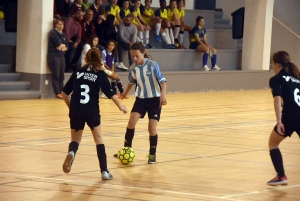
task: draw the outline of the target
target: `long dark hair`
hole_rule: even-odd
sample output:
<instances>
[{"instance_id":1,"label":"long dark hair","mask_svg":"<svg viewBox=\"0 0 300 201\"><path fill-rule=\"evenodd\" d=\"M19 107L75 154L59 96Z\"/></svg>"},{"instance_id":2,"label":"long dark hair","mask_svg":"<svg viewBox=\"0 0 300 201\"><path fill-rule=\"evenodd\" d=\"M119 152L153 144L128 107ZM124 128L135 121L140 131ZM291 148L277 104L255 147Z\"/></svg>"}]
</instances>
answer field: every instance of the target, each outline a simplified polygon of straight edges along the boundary
<instances>
[{"instance_id":1,"label":"long dark hair","mask_svg":"<svg viewBox=\"0 0 300 201\"><path fill-rule=\"evenodd\" d=\"M196 26L198 26L199 21L202 19L204 19L204 17L200 16L199 15L196 19Z\"/></svg>"},{"instance_id":2,"label":"long dark hair","mask_svg":"<svg viewBox=\"0 0 300 201\"><path fill-rule=\"evenodd\" d=\"M146 53L144 45L140 42L136 42L134 43L130 46L130 50L138 50L142 53L144 53L144 58L148 58L152 59L152 57Z\"/></svg>"},{"instance_id":3,"label":"long dark hair","mask_svg":"<svg viewBox=\"0 0 300 201\"><path fill-rule=\"evenodd\" d=\"M91 48L87 53L86 58L86 65L85 63L84 67L86 66L90 66L92 71L96 72L100 70L100 69L103 64L102 63L102 58L100 50L95 48Z\"/></svg>"},{"instance_id":4,"label":"long dark hair","mask_svg":"<svg viewBox=\"0 0 300 201\"><path fill-rule=\"evenodd\" d=\"M89 44L91 48L95 47L93 45L93 40L96 38L98 38L98 45L99 43L99 37L97 35L93 35L92 38L91 36L87 44Z\"/></svg>"},{"instance_id":5,"label":"long dark hair","mask_svg":"<svg viewBox=\"0 0 300 201\"><path fill-rule=\"evenodd\" d=\"M290 61L290 57L288 53L285 51L279 51L275 53L274 52L272 59L274 63L278 63L279 64L283 67L294 77L300 79L300 71L298 67L293 63Z\"/></svg>"},{"instance_id":6,"label":"long dark hair","mask_svg":"<svg viewBox=\"0 0 300 201\"><path fill-rule=\"evenodd\" d=\"M108 47L109 43L114 43L115 47L112 52L112 54L115 58L117 55L117 46L116 41L111 39L111 40L108 41L106 45L106 50Z\"/></svg>"}]
</instances>

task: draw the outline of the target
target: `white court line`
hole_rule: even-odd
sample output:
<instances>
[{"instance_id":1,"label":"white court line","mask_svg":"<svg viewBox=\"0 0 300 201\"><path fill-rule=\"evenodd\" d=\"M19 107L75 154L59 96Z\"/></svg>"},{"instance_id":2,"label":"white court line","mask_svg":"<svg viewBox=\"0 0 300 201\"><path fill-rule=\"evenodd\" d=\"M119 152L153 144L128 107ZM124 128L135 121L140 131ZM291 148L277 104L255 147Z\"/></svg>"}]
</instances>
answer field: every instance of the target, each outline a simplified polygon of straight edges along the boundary
<instances>
[{"instance_id":1,"label":"white court line","mask_svg":"<svg viewBox=\"0 0 300 201\"><path fill-rule=\"evenodd\" d=\"M263 191L267 192L274 191L288 189L299 187L300 187L300 184L295 185L289 186L284 187L274 188L266 190Z\"/></svg>"},{"instance_id":2,"label":"white court line","mask_svg":"<svg viewBox=\"0 0 300 201\"><path fill-rule=\"evenodd\" d=\"M275 125L273 124L262 124L258 125L257 124L253 125L245 125L241 126L227 127L223 127L213 128L203 129L183 130L179 132L172 132L174 131L168 132L161 132L158 134L163 135L171 135L176 133L189 132L201 131L214 130L219 130L231 128L236 128L253 127L257 127L267 125ZM0 147L0 151L2 149L19 148L30 147L36 146L40 146L52 144L60 144L69 143L69 141L65 142L65 141L63 142L56 142L50 143L34 144L30 144L22 146L10 146ZM102 139L109 139L122 138L125 136L119 136L117 137L107 137ZM142 137L146 135L137 135L138 137ZM92 139L88 140L81 140L84 141L91 141Z\"/></svg>"},{"instance_id":3,"label":"white court line","mask_svg":"<svg viewBox=\"0 0 300 201\"><path fill-rule=\"evenodd\" d=\"M209 198L222 200L235 201L241 201L243 200L239 200L228 198L213 196L206 195L193 193L188 193L175 191L167 190L154 189L152 188L141 187L127 186L123 185L111 184L96 182L92 182L77 180L64 179L52 178L42 177L38 176L26 175L13 174L5 173L1 173L0 171L0 175L17 177L30 178L35 179L39 179L53 181L69 182L76 183L90 184L95 185L93 184L98 184L102 186L112 187L118 189L123 189L121 190L128 189L134 189L136 190L156 192L164 194L177 195L191 196L195 197L204 198ZM145 192L140 192L143 193Z\"/></svg>"},{"instance_id":4,"label":"white court line","mask_svg":"<svg viewBox=\"0 0 300 201\"><path fill-rule=\"evenodd\" d=\"M241 196L254 194L258 194L261 192L257 191L252 191L254 192L242 193L238 194L234 194L230 195L222 196L222 198L228 198L232 197Z\"/></svg>"},{"instance_id":5,"label":"white court line","mask_svg":"<svg viewBox=\"0 0 300 201\"><path fill-rule=\"evenodd\" d=\"M264 112L260 113L254 113L238 114L234 115L218 116L211 115L207 116L207 114L201 114L201 116L193 118L179 118L173 117L177 120L176 121L184 120L188 120L205 119L219 118L226 117L234 117L247 116L263 114L268 114L273 113L275 112ZM48 130L52 130L67 129L71 127L58 127L56 128L45 128L29 129L25 130L7 131L0 131L0 135L2 133L11 133L24 132L31 131ZM127 125L128 122L127 121L125 122L119 122L107 124L101 124L104 126L123 125ZM160 122L167 122L174 121L174 119L170 119L166 120L160 120Z\"/></svg>"}]
</instances>

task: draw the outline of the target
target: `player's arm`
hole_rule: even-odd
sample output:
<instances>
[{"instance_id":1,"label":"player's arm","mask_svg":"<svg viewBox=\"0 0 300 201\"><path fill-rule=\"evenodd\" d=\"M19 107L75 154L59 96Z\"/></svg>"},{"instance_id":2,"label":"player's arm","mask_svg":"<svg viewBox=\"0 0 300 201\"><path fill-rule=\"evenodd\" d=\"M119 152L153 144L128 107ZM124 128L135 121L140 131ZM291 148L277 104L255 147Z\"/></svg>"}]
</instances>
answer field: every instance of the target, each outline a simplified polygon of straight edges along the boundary
<instances>
[{"instance_id":1,"label":"player's arm","mask_svg":"<svg viewBox=\"0 0 300 201\"><path fill-rule=\"evenodd\" d=\"M160 107L167 104L166 98L167 82L166 84L167 80L166 79L162 74L158 65L157 63L156 66L155 66L153 71L158 81L161 85L161 90L160 103Z\"/></svg>"},{"instance_id":2,"label":"player's arm","mask_svg":"<svg viewBox=\"0 0 300 201\"><path fill-rule=\"evenodd\" d=\"M196 40L199 44L204 44L205 45L200 39L199 35L198 34L194 34L194 36Z\"/></svg>"},{"instance_id":3,"label":"player's arm","mask_svg":"<svg viewBox=\"0 0 300 201\"><path fill-rule=\"evenodd\" d=\"M66 104L69 109L70 109L70 100L67 94L63 92L61 93L62 97L62 98Z\"/></svg>"},{"instance_id":4,"label":"player's arm","mask_svg":"<svg viewBox=\"0 0 300 201\"><path fill-rule=\"evenodd\" d=\"M125 114L127 113L127 109L125 105L122 105L117 96L115 95L113 95L111 99L119 109L120 110Z\"/></svg>"},{"instance_id":5,"label":"player's arm","mask_svg":"<svg viewBox=\"0 0 300 201\"><path fill-rule=\"evenodd\" d=\"M127 97L127 95L131 89L134 84L130 83L128 83L128 84L125 91L121 94L121 99L122 99L126 97Z\"/></svg>"},{"instance_id":6,"label":"player's arm","mask_svg":"<svg viewBox=\"0 0 300 201\"><path fill-rule=\"evenodd\" d=\"M120 15L120 12L118 12L116 13L116 17L118 21L118 22L122 22L122 19Z\"/></svg>"},{"instance_id":7,"label":"player's arm","mask_svg":"<svg viewBox=\"0 0 300 201\"><path fill-rule=\"evenodd\" d=\"M274 108L276 116L276 120L277 124L282 123L281 121L282 113L282 100L281 96L276 96L272 99L274 99Z\"/></svg>"},{"instance_id":8,"label":"player's arm","mask_svg":"<svg viewBox=\"0 0 300 201\"><path fill-rule=\"evenodd\" d=\"M141 15L139 16L138 17L141 23L147 27L149 29L150 29L149 25L148 25Z\"/></svg>"},{"instance_id":9,"label":"player's arm","mask_svg":"<svg viewBox=\"0 0 300 201\"><path fill-rule=\"evenodd\" d=\"M209 45L206 39L206 34L204 34L203 39L204 44L208 46L209 46Z\"/></svg>"},{"instance_id":10,"label":"player's arm","mask_svg":"<svg viewBox=\"0 0 300 201\"><path fill-rule=\"evenodd\" d=\"M106 17L107 16L110 14L111 9L111 5L107 5L105 8Z\"/></svg>"},{"instance_id":11,"label":"player's arm","mask_svg":"<svg viewBox=\"0 0 300 201\"><path fill-rule=\"evenodd\" d=\"M70 109L70 100L68 96L69 96L69 95L73 90L73 82L76 77L76 72L74 72L71 76L70 78L65 85L61 93L62 94L62 98L66 104L69 109Z\"/></svg>"}]
</instances>

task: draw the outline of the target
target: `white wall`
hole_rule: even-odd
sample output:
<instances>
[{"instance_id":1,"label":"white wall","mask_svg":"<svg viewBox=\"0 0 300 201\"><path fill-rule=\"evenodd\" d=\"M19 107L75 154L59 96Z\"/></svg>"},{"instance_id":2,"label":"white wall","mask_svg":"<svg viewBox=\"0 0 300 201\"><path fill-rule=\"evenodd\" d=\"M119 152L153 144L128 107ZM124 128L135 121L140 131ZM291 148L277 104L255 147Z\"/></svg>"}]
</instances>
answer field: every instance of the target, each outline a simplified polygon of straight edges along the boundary
<instances>
[{"instance_id":1,"label":"white wall","mask_svg":"<svg viewBox=\"0 0 300 201\"><path fill-rule=\"evenodd\" d=\"M31 73L44 74L48 72L47 63L47 59L48 33L52 28L53 18L53 10L48 8L53 8L53 0L42 1L40 0L27 0L25 1L19 1L18 4L17 41L17 52L16 71L18 72ZM24 12L24 10L28 11L30 12Z\"/></svg>"},{"instance_id":2,"label":"white wall","mask_svg":"<svg viewBox=\"0 0 300 201\"><path fill-rule=\"evenodd\" d=\"M245 0L216 0L216 8L222 8L223 10L223 14L224 14L223 18L226 19L231 19L231 13L238 9L242 7L245 7Z\"/></svg>"}]
</instances>

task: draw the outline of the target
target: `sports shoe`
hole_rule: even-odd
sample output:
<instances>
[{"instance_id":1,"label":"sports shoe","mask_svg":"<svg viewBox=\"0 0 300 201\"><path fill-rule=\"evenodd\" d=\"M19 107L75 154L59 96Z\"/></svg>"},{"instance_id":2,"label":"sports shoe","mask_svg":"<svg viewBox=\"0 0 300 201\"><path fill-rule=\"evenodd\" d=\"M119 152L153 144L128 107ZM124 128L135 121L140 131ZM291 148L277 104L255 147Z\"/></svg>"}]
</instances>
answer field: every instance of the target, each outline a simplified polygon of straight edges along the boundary
<instances>
[{"instance_id":1,"label":"sports shoe","mask_svg":"<svg viewBox=\"0 0 300 201\"><path fill-rule=\"evenodd\" d=\"M58 99L62 99L62 94L57 94L56 97Z\"/></svg>"},{"instance_id":2,"label":"sports shoe","mask_svg":"<svg viewBox=\"0 0 300 201\"><path fill-rule=\"evenodd\" d=\"M120 61L116 67L123 70L127 70L129 69L125 66L123 66L125 65L121 62Z\"/></svg>"},{"instance_id":3,"label":"sports shoe","mask_svg":"<svg viewBox=\"0 0 300 201\"><path fill-rule=\"evenodd\" d=\"M220 71L222 69L216 65L210 70L213 71Z\"/></svg>"},{"instance_id":4,"label":"sports shoe","mask_svg":"<svg viewBox=\"0 0 300 201\"><path fill-rule=\"evenodd\" d=\"M166 49L175 49L177 48L172 45L173 44L168 44L166 47L168 48Z\"/></svg>"},{"instance_id":5,"label":"sports shoe","mask_svg":"<svg viewBox=\"0 0 300 201\"><path fill-rule=\"evenodd\" d=\"M153 49L154 47L149 44L148 44L144 46L146 47L144 48L149 49Z\"/></svg>"},{"instance_id":6,"label":"sports shoe","mask_svg":"<svg viewBox=\"0 0 300 201\"><path fill-rule=\"evenodd\" d=\"M180 49L187 49L184 47L185 46L181 44L177 47Z\"/></svg>"},{"instance_id":7,"label":"sports shoe","mask_svg":"<svg viewBox=\"0 0 300 201\"><path fill-rule=\"evenodd\" d=\"M66 158L63 164L63 170L65 173L69 173L71 169L73 161L74 161L74 152L72 151L70 151L66 157Z\"/></svg>"},{"instance_id":8,"label":"sports shoe","mask_svg":"<svg viewBox=\"0 0 300 201\"><path fill-rule=\"evenodd\" d=\"M174 40L174 45L177 47L179 47L180 44L178 39L176 37Z\"/></svg>"},{"instance_id":9,"label":"sports shoe","mask_svg":"<svg viewBox=\"0 0 300 201\"><path fill-rule=\"evenodd\" d=\"M118 154L114 154L113 156L114 158L118 158Z\"/></svg>"},{"instance_id":10,"label":"sports shoe","mask_svg":"<svg viewBox=\"0 0 300 201\"><path fill-rule=\"evenodd\" d=\"M101 176L102 174L102 180L109 180L113 179L113 175L110 173L108 172L110 171L102 171Z\"/></svg>"},{"instance_id":11,"label":"sports shoe","mask_svg":"<svg viewBox=\"0 0 300 201\"><path fill-rule=\"evenodd\" d=\"M148 155L148 164L155 164L156 162L156 155Z\"/></svg>"},{"instance_id":12,"label":"sports shoe","mask_svg":"<svg viewBox=\"0 0 300 201\"><path fill-rule=\"evenodd\" d=\"M210 71L210 68L206 65L204 66L203 66L201 70L204 71Z\"/></svg>"},{"instance_id":13,"label":"sports shoe","mask_svg":"<svg viewBox=\"0 0 300 201\"><path fill-rule=\"evenodd\" d=\"M287 177L286 176L279 178L278 175L277 176L268 182L267 181L267 185L273 186L282 185L287 185L288 183Z\"/></svg>"},{"instance_id":14,"label":"sports shoe","mask_svg":"<svg viewBox=\"0 0 300 201\"><path fill-rule=\"evenodd\" d=\"M155 35L154 37L157 42L162 42L160 35Z\"/></svg>"}]
</instances>

